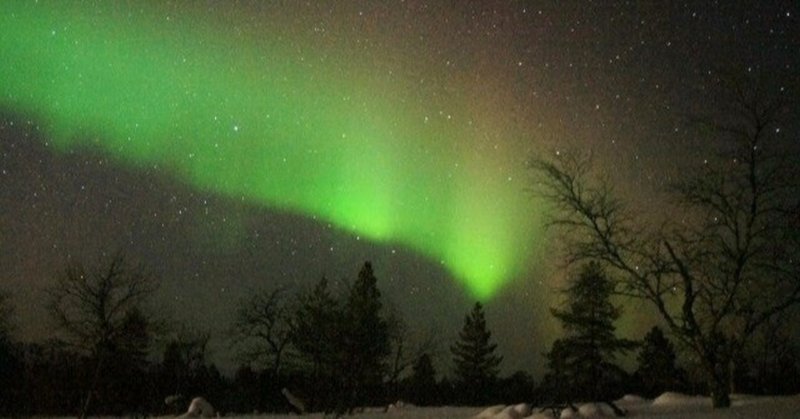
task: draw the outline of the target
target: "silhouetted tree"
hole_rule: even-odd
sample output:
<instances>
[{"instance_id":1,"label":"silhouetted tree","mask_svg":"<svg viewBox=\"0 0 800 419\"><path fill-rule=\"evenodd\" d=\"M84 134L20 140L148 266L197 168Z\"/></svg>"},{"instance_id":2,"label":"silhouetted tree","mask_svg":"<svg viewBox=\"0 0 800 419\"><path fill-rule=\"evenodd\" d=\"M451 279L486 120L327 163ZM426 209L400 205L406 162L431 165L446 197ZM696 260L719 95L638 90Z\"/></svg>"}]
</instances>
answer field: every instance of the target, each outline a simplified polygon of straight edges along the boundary
<instances>
[{"instance_id":1,"label":"silhouetted tree","mask_svg":"<svg viewBox=\"0 0 800 419\"><path fill-rule=\"evenodd\" d=\"M147 392L146 377L149 364L147 358L151 344L152 332L150 319L137 307L133 307L126 316L118 336L109 347L108 358L98 379L97 393L98 399L97 407L103 407L104 412L116 415L129 414L144 414L142 403ZM89 357L90 362L95 360Z\"/></svg>"},{"instance_id":2,"label":"silhouetted tree","mask_svg":"<svg viewBox=\"0 0 800 419\"><path fill-rule=\"evenodd\" d=\"M12 413L16 413L15 401L21 394L17 391L21 378L21 370L15 347L10 340L0 339L0 415L8 415Z\"/></svg>"},{"instance_id":3,"label":"silhouetted tree","mask_svg":"<svg viewBox=\"0 0 800 419\"><path fill-rule=\"evenodd\" d=\"M240 356L249 362L266 363L269 367L272 376L277 379L280 374L285 355L290 345L292 327L291 322L291 311L287 304L288 298L284 289L279 289L258 292L241 302L234 327L235 336L240 348Z\"/></svg>"},{"instance_id":4,"label":"silhouetted tree","mask_svg":"<svg viewBox=\"0 0 800 419\"><path fill-rule=\"evenodd\" d=\"M676 355L674 346L666 337L660 328L656 326L649 331L644 338L637 357L638 367L635 376L642 386L641 392L644 396L655 397L666 391L681 391L685 385L685 372L676 366Z\"/></svg>"},{"instance_id":5,"label":"silhouetted tree","mask_svg":"<svg viewBox=\"0 0 800 419\"><path fill-rule=\"evenodd\" d=\"M10 300L10 295L4 291L0 291L0 414L5 415L9 415L12 413L17 413L14 404L15 399L21 395L18 391L21 378L21 366L18 358L17 349L12 338L14 308Z\"/></svg>"},{"instance_id":6,"label":"silhouetted tree","mask_svg":"<svg viewBox=\"0 0 800 419\"><path fill-rule=\"evenodd\" d=\"M548 358L552 364L550 380L556 380L564 385L557 397L567 397L562 401L589 400L612 400L626 373L614 363L616 356L635 348L636 342L616 337L614 323L621 315L620 308L613 305L610 300L614 290L614 284L606 275L599 263L591 262L582 268L579 274L564 291L567 297L566 309L551 309L552 314L560 320L567 335L555 343Z\"/></svg>"},{"instance_id":7,"label":"silhouetted tree","mask_svg":"<svg viewBox=\"0 0 800 419\"><path fill-rule=\"evenodd\" d=\"M522 401L530 401L534 399L535 382L532 376L528 373L524 371L517 371L510 376L500 379L498 395L499 395L497 402L508 404L515 403Z\"/></svg>"},{"instance_id":8,"label":"silhouetted tree","mask_svg":"<svg viewBox=\"0 0 800 419\"><path fill-rule=\"evenodd\" d=\"M747 355L749 367L748 378L752 381L748 387L740 388L741 391L764 394L796 394L800 389L800 376L798 350L797 329L793 327L798 319L788 316L773 319L765 324L764 326L749 344ZM745 363L737 363L741 365Z\"/></svg>"},{"instance_id":9,"label":"silhouetted tree","mask_svg":"<svg viewBox=\"0 0 800 419\"><path fill-rule=\"evenodd\" d=\"M11 296L8 292L0 290L0 338L10 340L12 332L14 328L13 318L14 312L14 307L11 301Z\"/></svg>"},{"instance_id":10,"label":"silhouetted tree","mask_svg":"<svg viewBox=\"0 0 800 419\"><path fill-rule=\"evenodd\" d=\"M301 365L305 370L310 372L308 387L316 390L309 392L308 407L313 410L331 408L333 394L339 385L340 378L338 372L339 360L338 355L341 350L341 332L342 304L332 295L326 278L322 277L309 292L301 294L291 320L291 343L298 352Z\"/></svg>"},{"instance_id":11,"label":"silhouetted tree","mask_svg":"<svg viewBox=\"0 0 800 419\"><path fill-rule=\"evenodd\" d=\"M480 302L476 302L472 310L465 318L464 326L459 334L459 339L451 348L455 370L455 376L456 386L463 396L465 403L476 404L481 404L493 395L502 358L495 353L497 345L491 342L491 333L487 328L483 308Z\"/></svg>"},{"instance_id":12,"label":"silhouetted tree","mask_svg":"<svg viewBox=\"0 0 800 419\"><path fill-rule=\"evenodd\" d=\"M552 224L565 228L564 240L569 261L601 260L622 280L622 292L651 302L675 336L692 351L705 372L714 407L729 407L733 363L755 331L771 319L800 303L800 232L800 178L787 151L781 149L779 121L791 111L781 89L765 89L763 84L747 79L726 83L716 115L701 118L703 133L721 140L719 158L710 158L695 171L690 171L671 188L680 217L671 217L660 228L650 228L649 217L638 218L615 197L611 185L592 172L587 158L561 153L553 160L537 160L531 165L542 174L543 195L558 209Z\"/></svg>"},{"instance_id":13,"label":"silhouetted tree","mask_svg":"<svg viewBox=\"0 0 800 419\"><path fill-rule=\"evenodd\" d=\"M436 373L430 355L424 353L417 358L412 368L412 374L405 383L408 400L415 405L424 406L429 406L439 401L436 377Z\"/></svg>"},{"instance_id":14,"label":"silhouetted tree","mask_svg":"<svg viewBox=\"0 0 800 419\"><path fill-rule=\"evenodd\" d=\"M391 310L387 316L387 321L389 333L389 339L391 350L388 367L388 375L386 383L388 394L392 401L398 400L399 395L400 379L404 372L413 367L422 355L429 354L436 350L436 342L432 334L428 334L415 338L412 334L408 326L398 311Z\"/></svg>"},{"instance_id":15,"label":"silhouetted tree","mask_svg":"<svg viewBox=\"0 0 800 419\"><path fill-rule=\"evenodd\" d=\"M203 380L206 369L206 353L210 335L205 332L201 332L184 329L177 333L168 340L164 349L162 360L158 367L159 383L161 390L161 397L171 397L172 402L171 412L176 414L185 409L192 397L207 394L208 389L204 388L207 383Z\"/></svg>"},{"instance_id":16,"label":"silhouetted tree","mask_svg":"<svg viewBox=\"0 0 800 419\"><path fill-rule=\"evenodd\" d=\"M342 330L342 337L344 344L342 356L344 363L343 367L345 396L348 410L367 401L374 401L381 396L380 392L383 387L383 378L386 374L386 359L390 352L390 348L388 324L382 313L381 294L377 287L377 281L370 262L365 262L350 290L344 309L344 326Z\"/></svg>"},{"instance_id":17,"label":"silhouetted tree","mask_svg":"<svg viewBox=\"0 0 800 419\"><path fill-rule=\"evenodd\" d=\"M267 375L259 374L259 384L264 397L259 397L259 406L281 409L287 406L282 394L284 385L295 397L302 399L307 409L344 412L366 403L385 402L385 378L391 376L389 357L391 348L389 323L385 314L371 263L366 262L360 271L357 279L348 287L345 296L334 295L329 288L328 280L324 277L310 290L300 294L291 301L282 290L260 293L247 300L239 312L236 329L239 341L250 346L248 361L259 357L271 360L271 366ZM397 352L392 365L402 371L406 361L406 349L403 345ZM292 369L279 375L287 353L292 355ZM400 335L402 322L395 316L396 335Z\"/></svg>"},{"instance_id":18,"label":"silhouetted tree","mask_svg":"<svg viewBox=\"0 0 800 419\"><path fill-rule=\"evenodd\" d=\"M260 409L261 403L260 384L258 375L249 364L241 364L235 372L233 382L233 396L230 404L233 410L237 412L246 412L250 413Z\"/></svg>"},{"instance_id":19,"label":"silhouetted tree","mask_svg":"<svg viewBox=\"0 0 800 419\"><path fill-rule=\"evenodd\" d=\"M91 376L91 368L86 359L67 349L63 342L52 339L42 343L33 343L21 345L21 360L24 371L22 382L18 383L20 387L20 394L25 395L16 400L21 415L30 416L37 414L56 415L74 411L87 396L83 390L85 383Z\"/></svg>"},{"instance_id":20,"label":"silhouetted tree","mask_svg":"<svg viewBox=\"0 0 800 419\"><path fill-rule=\"evenodd\" d=\"M567 378L569 373L573 370L569 364L571 359L575 356L571 348L564 339L556 339L553 343L549 352L545 354L547 361L547 371L542 380L540 388L541 396L548 402L557 403L570 402L572 397L573 390L571 386L573 380Z\"/></svg>"},{"instance_id":21,"label":"silhouetted tree","mask_svg":"<svg viewBox=\"0 0 800 419\"><path fill-rule=\"evenodd\" d=\"M147 338L150 321L142 312L142 306L157 288L153 278L145 274L141 268L128 265L121 256L116 256L105 266L99 266L92 270L86 270L80 265L69 266L49 290L49 310L60 331L65 342L85 355L91 362L92 376L86 386L86 396L79 414L84 418L88 413L95 396L112 368L119 366L121 361L135 361L142 355L143 347L148 344Z\"/></svg>"}]
</instances>

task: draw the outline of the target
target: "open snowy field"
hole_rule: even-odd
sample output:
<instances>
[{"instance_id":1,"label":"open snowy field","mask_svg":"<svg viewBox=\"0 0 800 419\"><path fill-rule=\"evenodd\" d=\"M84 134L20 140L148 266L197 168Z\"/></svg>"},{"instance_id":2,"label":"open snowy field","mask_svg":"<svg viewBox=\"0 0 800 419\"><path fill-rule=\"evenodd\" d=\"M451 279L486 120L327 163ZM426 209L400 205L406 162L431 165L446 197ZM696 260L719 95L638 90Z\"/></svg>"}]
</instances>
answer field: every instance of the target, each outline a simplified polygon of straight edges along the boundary
<instances>
[{"instance_id":1,"label":"open snowy field","mask_svg":"<svg viewBox=\"0 0 800 419\"><path fill-rule=\"evenodd\" d=\"M617 406L627 411L627 417L646 418L680 418L689 419L746 418L788 419L800 418L800 395L790 396L762 396L732 395L733 406L728 409L712 409L710 399L706 397L690 396L674 393L666 393L652 401L633 396L627 396L617 402ZM515 406L494 406L485 408L465 407L420 407L408 406L386 409L381 408L367 409L350 417L354 419L389 419L393 418L410 419L507 419L530 418L542 419L549 418L606 418L615 417L611 409L603 404L587 404L577 405L578 411L567 410L556 416L549 410L544 412L521 403ZM245 415L230 417L262 419L281 419L298 418L298 415ZM305 418L324 418L323 414L308 414Z\"/></svg>"}]
</instances>

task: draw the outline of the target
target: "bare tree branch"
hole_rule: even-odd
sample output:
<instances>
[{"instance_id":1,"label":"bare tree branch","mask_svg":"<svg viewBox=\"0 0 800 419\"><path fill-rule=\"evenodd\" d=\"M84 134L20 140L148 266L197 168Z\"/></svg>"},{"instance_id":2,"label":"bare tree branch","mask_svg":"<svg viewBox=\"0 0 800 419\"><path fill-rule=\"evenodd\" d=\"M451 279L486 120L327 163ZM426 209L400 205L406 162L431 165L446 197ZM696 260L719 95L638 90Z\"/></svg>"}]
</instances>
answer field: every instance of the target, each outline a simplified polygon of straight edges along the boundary
<instances>
[{"instance_id":1,"label":"bare tree branch","mask_svg":"<svg viewBox=\"0 0 800 419\"><path fill-rule=\"evenodd\" d=\"M148 333L149 319L143 315L141 307L157 288L157 282L150 276L144 274L141 267L129 266L122 255L118 254L112 258L107 267L99 266L88 273L81 264L69 265L63 274L57 277L55 283L48 291L49 300L48 307L51 316L62 335L64 342L89 356L95 364L94 378L81 412L82 417L86 415L91 401L91 397L102 373L104 362L115 353L134 353L142 350L142 342L130 334L138 333ZM139 329L133 330L134 325Z\"/></svg>"},{"instance_id":2,"label":"bare tree branch","mask_svg":"<svg viewBox=\"0 0 800 419\"><path fill-rule=\"evenodd\" d=\"M234 336L239 345L240 355L249 362L267 362L275 375L280 373L286 352L289 347L291 336L291 315L287 303L286 289L278 288L273 290L256 292L240 306L234 326Z\"/></svg>"},{"instance_id":3,"label":"bare tree branch","mask_svg":"<svg viewBox=\"0 0 800 419\"><path fill-rule=\"evenodd\" d=\"M719 405L727 405L728 362L746 345L748 339L759 327L800 302L800 272L797 261L800 257L798 210L800 191L797 173L790 174L771 138L777 118L784 108L784 102L767 96L759 85L733 84L730 89L732 118L704 119L704 125L727 145L719 160L706 165L674 185L670 191L689 221L653 231L644 220L630 216L631 212L614 195L613 189L605 181L596 181L589 157L562 153L554 159L537 159L530 166L541 175L541 195L549 200L556 210L549 225L564 232L566 261L599 260L620 273L622 294L651 301L678 338L693 349L706 368Z\"/></svg>"}]
</instances>

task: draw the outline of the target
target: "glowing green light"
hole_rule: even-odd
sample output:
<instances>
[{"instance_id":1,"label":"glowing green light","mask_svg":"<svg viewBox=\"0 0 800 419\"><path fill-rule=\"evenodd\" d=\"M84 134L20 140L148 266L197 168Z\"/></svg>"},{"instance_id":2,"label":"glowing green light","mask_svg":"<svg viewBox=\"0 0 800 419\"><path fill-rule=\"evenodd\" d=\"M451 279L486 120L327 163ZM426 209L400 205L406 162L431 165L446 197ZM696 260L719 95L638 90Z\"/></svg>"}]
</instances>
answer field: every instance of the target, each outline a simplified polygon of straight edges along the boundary
<instances>
[{"instance_id":1,"label":"glowing green light","mask_svg":"<svg viewBox=\"0 0 800 419\"><path fill-rule=\"evenodd\" d=\"M5 1L0 4L0 106L36 116L60 150L85 145L98 148L121 163L138 169L155 165L166 168L198 188L321 219L376 241L400 243L441 262L479 298L489 298L509 279L521 273L534 224L520 185L507 183L507 176L496 169L499 156L488 157L470 148L477 134L448 117L429 119L413 106L408 83L375 81L364 64L351 64L348 55L333 48L318 50L306 45L304 52L264 30L262 38L215 28L209 17L195 16L191 23L166 22L153 10L129 10L117 3L41 3Z\"/></svg>"}]
</instances>

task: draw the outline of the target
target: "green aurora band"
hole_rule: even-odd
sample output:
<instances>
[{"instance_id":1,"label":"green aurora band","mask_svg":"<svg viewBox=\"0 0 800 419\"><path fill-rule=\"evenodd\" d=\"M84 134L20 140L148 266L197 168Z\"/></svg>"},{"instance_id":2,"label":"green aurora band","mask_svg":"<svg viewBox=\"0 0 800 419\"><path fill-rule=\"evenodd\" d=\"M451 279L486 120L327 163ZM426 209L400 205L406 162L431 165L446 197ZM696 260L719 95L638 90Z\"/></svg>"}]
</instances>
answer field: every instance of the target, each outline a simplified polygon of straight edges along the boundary
<instances>
[{"instance_id":1,"label":"green aurora band","mask_svg":"<svg viewBox=\"0 0 800 419\"><path fill-rule=\"evenodd\" d=\"M453 115L433 115L430 119L413 104L419 102L413 83L374 77L367 62L337 46L316 47L292 42L284 37L219 28L215 15L165 22L156 5L130 10L120 3L56 2L48 6L33 2L2 1L0 11L0 107L36 118L58 151L88 146L110 156L118 164L142 170L152 167L165 168L192 187L329 222L345 230L377 242L402 244L443 265L478 298L488 299L508 281L523 274L538 223L522 186L497 167L512 166L510 155L492 154L478 146L477 130L462 122L475 112L468 100L455 93L447 101Z\"/></svg>"}]
</instances>

